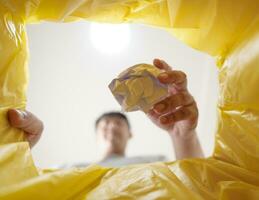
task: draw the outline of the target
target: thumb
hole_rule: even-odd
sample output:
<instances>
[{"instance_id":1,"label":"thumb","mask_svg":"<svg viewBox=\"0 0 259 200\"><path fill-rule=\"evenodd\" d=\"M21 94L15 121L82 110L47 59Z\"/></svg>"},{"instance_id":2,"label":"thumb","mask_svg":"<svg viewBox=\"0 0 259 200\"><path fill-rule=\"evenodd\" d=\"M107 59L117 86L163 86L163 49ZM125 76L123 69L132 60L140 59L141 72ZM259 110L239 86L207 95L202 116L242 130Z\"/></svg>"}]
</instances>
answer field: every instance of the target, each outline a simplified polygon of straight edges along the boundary
<instances>
[{"instance_id":1,"label":"thumb","mask_svg":"<svg viewBox=\"0 0 259 200\"><path fill-rule=\"evenodd\" d=\"M23 111L14 109L10 109L7 114L8 116L8 118L10 125L16 128L23 128L24 124L24 121L26 117L27 113Z\"/></svg>"},{"instance_id":2,"label":"thumb","mask_svg":"<svg viewBox=\"0 0 259 200\"><path fill-rule=\"evenodd\" d=\"M27 111L23 111L14 109L10 109L8 112L8 118L10 125L16 128L18 128L30 134L35 134L37 135L42 133L44 127L42 121L37 118L36 116L31 113Z\"/></svg>"}]
</instances>

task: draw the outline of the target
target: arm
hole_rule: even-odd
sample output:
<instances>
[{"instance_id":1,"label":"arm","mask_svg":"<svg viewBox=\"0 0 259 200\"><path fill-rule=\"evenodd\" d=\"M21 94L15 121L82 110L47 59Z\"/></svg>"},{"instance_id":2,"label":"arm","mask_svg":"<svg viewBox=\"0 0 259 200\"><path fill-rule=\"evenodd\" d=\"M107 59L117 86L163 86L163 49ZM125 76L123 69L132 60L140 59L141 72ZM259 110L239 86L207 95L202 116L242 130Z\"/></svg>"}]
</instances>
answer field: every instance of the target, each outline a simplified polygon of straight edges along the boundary
<instances>
[{"instance_id":1,"label":"arm","mask_svg":"<svg viewBox=\"0 0 259 200\"><path fill-rule=\"evenodd\" d=\"M173 145L176 159L193 158L203 158L204 156L203 151L198 138L197 134L195 130L194 130L189 133L186 133L190 136L186 137L182 137L181 134L177 133L174 133L170 134L170 135Z\"/></svg>"},{"instance_id":2,"label":"arm","mask_svg":"<svg viewBox=\"0 0 259 200\"><path fill-rule=\"evenodd\" d=\"M168 90L169 96L163 100L154 105L152 109L148 113L149 117L153 123L162 129L168 132L174 148L175 154L177 159L181 159L197 157L204 157L203 152L201 147L195 130L197 126L198 118L198 109L196 103L194 99L189 92L187 88L187 80L186 76L183 72L179 71L172 70L168 64L161 60L155 59L154 61L154 65L163 71L158 77L159 81L164 84L168 84Z\"/></svg>"}]
</instances>

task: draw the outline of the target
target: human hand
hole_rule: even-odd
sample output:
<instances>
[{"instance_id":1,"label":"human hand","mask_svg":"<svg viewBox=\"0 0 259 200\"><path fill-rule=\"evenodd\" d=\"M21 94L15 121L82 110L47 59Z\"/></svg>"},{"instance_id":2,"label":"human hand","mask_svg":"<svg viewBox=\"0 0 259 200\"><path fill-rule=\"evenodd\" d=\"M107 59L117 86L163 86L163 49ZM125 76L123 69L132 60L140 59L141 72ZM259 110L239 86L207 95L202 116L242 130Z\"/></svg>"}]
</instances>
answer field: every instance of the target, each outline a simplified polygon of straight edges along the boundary
<instances>
[{"instance_id":1,"label":"human hand","mask_svg":"<svg viewBox=\"0 0 259 200\"><path fill-rule=\"evenodd\" d=\"M31 148L37 143L41 136L44 128L43 122L36 117L36 116L29 112L15 109L12 109L8 110L7 116L10 124L12 127L20 129L24 131L27 141L28 141Z\"/></svg>"},{"instance_id":2,"label":"human hand","mask_svg":"<svg viewBox=\"0 0 259 200\"><path fill-rule=\"evenodd\" d=\"M153 107L147 114L153 123L159 127L169 132L170 136L180 136L184 138L187 138L193 134L197 125L198 117L198 109L195 101L192 96L188 91L187 86L187 79L185 74L181 71L172 70L170 66L165 62L156 58L153 63L158 68L162 70L162 73L157 77L160 82L168 85L169 96L164 99L153 106Z\"/></svg>"}]
</instances>

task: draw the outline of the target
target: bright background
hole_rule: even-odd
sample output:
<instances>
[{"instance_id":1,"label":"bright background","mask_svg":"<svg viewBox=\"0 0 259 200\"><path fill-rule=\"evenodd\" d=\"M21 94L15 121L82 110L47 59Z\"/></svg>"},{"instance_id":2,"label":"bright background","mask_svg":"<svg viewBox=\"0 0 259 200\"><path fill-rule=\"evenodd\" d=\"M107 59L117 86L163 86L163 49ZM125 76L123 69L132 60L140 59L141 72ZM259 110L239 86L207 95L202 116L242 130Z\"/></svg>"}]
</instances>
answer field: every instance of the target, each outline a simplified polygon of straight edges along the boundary
<instances>
[{"instance_id":1,"label":"bright background","mask_svg":"<svg viewBox=\"0 0 259 200\"><path fill-rule=\"evenodd\" d=\"M30 54L30 83L28 93L28 109L35 114L44 122L45 126L43 137L33 150L34 160L39 167L48 167L57 166L65 163L82 162L90 162L96 160L97 152L94 130L94 124L96 117L106 111L121 109L107 87L111 80L123 70L138 63L152 63L153 58L162 58L177 70L182 70L188 75L189 89L197 101L200 112L199 125L197 130L206 156L211 155L214 144L214 136L216 128L216 103L218 92L217 71L213 58L188 47L175 39L168 33L162 30L140 25L106 25L92 24L88 22L78 22L68 24L46 23L27 26ZM167 133L154 126L142 112L135 112L128 114L133 130L134 135L128 147L127 156L140 155L164 155L170 160L174 159L173 149Z\"/></svg>"}]
</instances>

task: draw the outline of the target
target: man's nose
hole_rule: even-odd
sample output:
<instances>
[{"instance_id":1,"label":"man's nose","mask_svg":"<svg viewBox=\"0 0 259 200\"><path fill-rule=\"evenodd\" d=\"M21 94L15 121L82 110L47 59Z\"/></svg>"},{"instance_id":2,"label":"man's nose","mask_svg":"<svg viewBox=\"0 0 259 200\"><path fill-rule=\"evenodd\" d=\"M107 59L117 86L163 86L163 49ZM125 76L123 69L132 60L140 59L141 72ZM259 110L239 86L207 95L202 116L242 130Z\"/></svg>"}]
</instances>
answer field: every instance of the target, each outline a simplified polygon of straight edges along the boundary
<instances>
[{"instance_id":1,"label":"man's nose","mask_svg":"<svg viewBox=\"0 0 259 200\"><path fill-rule=\"evenodd\" d=\"M109 123L108 125L108 129L111 130L115 130L119 127L115 124L117 123Z\"/></svg>"}]
</instances>

